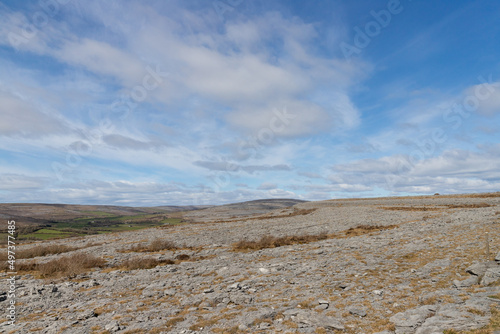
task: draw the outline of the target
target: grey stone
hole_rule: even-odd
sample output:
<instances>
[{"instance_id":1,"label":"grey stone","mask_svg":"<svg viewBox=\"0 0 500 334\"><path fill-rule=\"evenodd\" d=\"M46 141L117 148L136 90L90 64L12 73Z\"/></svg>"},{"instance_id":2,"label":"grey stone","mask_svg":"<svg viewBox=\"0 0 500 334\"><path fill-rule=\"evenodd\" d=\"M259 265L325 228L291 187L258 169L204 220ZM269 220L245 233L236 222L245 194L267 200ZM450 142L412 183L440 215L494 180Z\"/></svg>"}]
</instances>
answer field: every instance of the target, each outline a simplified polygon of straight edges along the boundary
<instances>
[{"instance_id":1,"label":"grey stone","mask_svg":"<svg viewBox=\"0 0 500 334\"><path fill-rule=\"evenodd\" d=\"M413 309L398 313L389 319L396 327L396 333L412 333L416 327L422 324L432 313L427 306L421 306L421 307Z\"/></svg>"},{"instance_id":2,"label":"grey stone","mask_svg":"<svg viewBox=\"0 0 500 334\"><path fill-rule=\"evenodd\" d=\"M479 283L479 277L474 275L465 280L459 281L460 280L455 280L453 281L453 285L458 288L463 288L472 286Z\"/></svg>"},{"instance_id":3,"label":"grey stone","mask_svg":"<svg viewBox=\"0 0 500 334\"><path fill-rule=\"evenodd\" d=\"M283 315L288 316L295 316L303 310L297 309L289 309L285 311L284 310Z\"/></svg>"},{"instance_id":4,"label":"grey stone","mask_svg":"<svg viewBox=\"0 0 500 334\"><path fill-rule=\"evenodd\" d=\"M328 316L319 315L315 312L311 313L311 312L304 311L296 315L296 321L301 324L314 327L322 327L329 330L344 330L345 328L338 319Z\"/></svg>"},{"instance_id":5,"label":"grey stone","mask_svg":"<svg viewBox=\"0 0 500 334\"><path fill-rule=\"evenodd\" d=\"M466 272L472 275L481 276L483 276L487 269L488 269L486 263L482 262L481 263L477 263L472 265L466 269Z\"/></svg>"},{"instance_id":6,"label":"grey stone","mask_svg":"<svg viewBox=\"0 0 500 334\"><path fill-rule=\"evenodd\" d=\"M500 262L500 252L496 255L495 260L495 261Z\"/></svg>"},{"instance_id":7,"label":"grey stone","mask_svg":"<svg viewBox=\"0 0 500 334\"><path fill-rule=\"evenodd\" d=\"M176 295L176 291L173 289L168 289L164 290L164 295L169 296L174 296Z\"/></svg>"},{"instance_id":8,"label":"grey stone","mask_svg":"<svg viewBox=\"0 0 500 334\"><path fill-rule=\"evenodd\" d=\"M353 315L361 317L365 317L367 314L367 312L365 310L353 308L354 309L349 309L349 313L351 313Z\"/></svg>"},{"instance_id":9,"label":"grey stone","mask_svg":"<svg viewBox=\"0 0 500 334\"><path fill-rule=\"evenodd\" d=\"M329 308L329 304L321 304L317 306L313 309L318 310L325 310Z\"/></svg>"},{"instance_id":10,"label":"grey stone","mask_svg":"<svg viewBox=\"0 0 500 334\"><path fill-rule=\"evenodd\" d=\"M466 269L466 272L473 275L480 276L480 277L484 275L488 269L493 268L498 268L497 262L493 261L489 261L487 262L483 262L474 264Z\"/></svg>"},{"instance_id":11,"label":"grey stone","mask_svg":"<svg viewBox=\"0 0 500 334\"><path fill-rule=\"evenodd\" d=\"M496 282L500 281L500 266L495 267L497 268L490 268L486 270L482 279L481 280L481 285L482 285L486 286Z\"/></svg>"},{"instance_id":12,"label":"grey stone","mask_svg":"<svg viewBox=\"0 0 500 334\"><path fill-rule=\"evenodd\" d=\"M80 320L85 320L96 316L96 315L93 310L88 310L78 315L77 319Z\"/></svg>"},{"instance_id":13,"label":"grey stone","mask_svg":"<svg viewBox=\"0 0 500 334\"><path fill-rule=\"evenodd\" d=\"M105 330L106 330L114 332L119 331L121 328L118 322L116 321L112 321L105 326Z\"/></svg>"}]
</instances>

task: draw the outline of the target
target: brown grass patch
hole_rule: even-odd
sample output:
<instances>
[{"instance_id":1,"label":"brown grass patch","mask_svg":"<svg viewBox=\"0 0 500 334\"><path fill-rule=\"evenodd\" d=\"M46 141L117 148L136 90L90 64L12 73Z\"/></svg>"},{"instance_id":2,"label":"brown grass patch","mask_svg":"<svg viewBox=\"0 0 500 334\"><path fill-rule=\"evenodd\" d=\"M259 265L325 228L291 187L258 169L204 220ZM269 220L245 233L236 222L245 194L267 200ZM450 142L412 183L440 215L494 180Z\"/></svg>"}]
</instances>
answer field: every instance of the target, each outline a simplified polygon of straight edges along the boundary
<instances>
[{"instance_id":1,"label":"brown grass patch","mask_svg":"<svg viewBox=\"0 0 500 334\"><path fill-rule=\"evenodd\" d=\"M398 227L397 225L388 225L384 226L378 225L359 225L359 226L352 228L350 228L344 232L347 237L357 236L367 234L372 232L376 232L384 230L392 229Z\"/></svg>"},{"instance_id":2,"label":"brown grass patch","mask_svg":"<svg viewBox=\"0 0 500 334\"><path fill-rule=\"evenodd\" d=\"M397 225L388 225L384 226L376 225L359 225L359 226L352 228L340 233L332 234L323 233L316 235L296 235L280 237L265 236L256 241L242 240L233 244L233 251L261 250L267 248L273 248L290 245L304 244L328 239L353 237L398 227Z\"/></svg>"},{"instance_id":3,"label":"brown grass patch","mask_svg":"<svg viewBox=\"0 0 500 334\"><path fill-rule=\"evenodd\" d=\"M36 265L36 270L39 271L42 277L51 277L64 276L73 277L90 269L104 266L106 261L103 259L84 253L79 253L71 256L62 257L60 258Z\"/></svg>"},{"instance_id":4,"label":"brown grass patch","mask_svg":"<svg viewBox=\"0 0 500 334\"><path fill-rule=\"evenodd\" d=\"M401 206L393 206L389 207L379 207L379 209L397 211L438 211L443 209L444 208L434 207L427 207Z\"/></svg>"},{"instance_id":5,"label":"brown grass patch","mask_svg":"<svg viewBox=\"0 0 500 334\"><path fill-rule=\"evenodd\" d=\"M447 205L447 207L452 209L459 208L480 208L491 207L492 205L482 202L484 203L471 204L467 204L451 205Z\"/></svg>"},{"instance_id":6,"label":"brown grass patch","mask_svg":"<svg viewBox=\"0 0 500 334\"><path fill-rule=\"evenodd\" d=\"M317 209L318 208L306 209L300 209L294 208L293 211L288 213L289 214L275 215L267 215L263 216L246 218L234 220L236 221L257 220L273 219L278 218L287 218L295 216L302 216L310 214L316 211Z\"/></svg>"},{"instance_id":7,"label":"brown grass patch","mask_svg":"<svg viewBox=\"0 0 500 334\"><path fill-rule=\"evenodd\" d=\"M301 216L310 214L317 210L317 208L307 209L300 209L294 208L293 211L286 214L276 215L271 215L267 214L262 216L252 217L248 217L236 219L222 220L217 222L225 222L223 223L232 222L246 221L255 220L263 220L272 219L283 218L287 218L295 216Z\"/></svg>"},{"instance_id":8,"label":"brown grass patch","mask_svg":"<svg viewBox=\"0 0 500 334\"><path fill-rule=\"evenodd\" d=\"M51 277L60 277L64 276L69 277L73 277L86 271L93 268L102 268L106 262L105 260L85 253L78 253L73 255L59 258L43 263L38 263L34 261L24 262L17 262L15 265L15 271L22 273L34 273L38 272L39 275L44 278ZM3 262L0 265L0 270L5 271L8 269L7 263Z\"/></svg>"},{"instance_id":9,"label":"brown grass patch","mask_svg":"<svg viewBox=\"0 0 500 334\"><path fill-rule=\"evenodd\" d=\"M38 246L31 248L17 251L16 256L17 259L24 259L44 256L64 253L72 251L79 249L78 247L72 247L64 245L50 245L46 246Z\"/></svg>"},{"instance_id":10,"label":"brown grass patch","mask_svg":"<svg viewBox=\"0 0 500 334\"><path fill-rule=\"evenodd\" d=\"M233 245L233 250L237 251L248 250L258 250L268 248L273 248L288 245L301 244L313 242L327 239L328 236L325 232L324 234L314 235L299 235L279 237L267 236L262 237L260 240L254 241L242 240L238 242Z\"/></svg>"},{"instance_id":11,"label":"brown grass patch","mask_svg":"<svg viewBox=\"0 0 500 334\"><path fill-rule=\"evenodd\" d=\"M143 244L139 244L135 246L131 247L127 249L121 249L117 251L124 253L129 252L157 252L165 250L177 250L179 247L173 242L169 240L161 239L160 240L159 238L154 240L150 243L146 245Z\"/></svg>"},{"instance_id":12,"label":"brown grass patch","mask_svg":"<svg viewBox=\"0 0 500 334\"><path fill-rule=\"evenodd\" d=\"M121 267L127 270L145 269L149 269L154 268L159 265L166 265L175 264L176 262L175 261L170 259L160 260L152 258L144 257L137 257L130 259L123 262L119 267Z\"/></svg>"},{"instance_id":13,"label":"brown grass patch","mask_svg":"<svg viewBox=\"0 0 500 334\"><path fill-rule=\"evenodd\" d=\"M182 261L186 261L190 259L190 256L186 254L180 254L175 257L176 259L177 260Z\"/></svg>"},{"instance_id":14,"label":"brown grass patch","mask_svg":"<svg viewBox=\"0 0 500 334\"><path fill-rule=\"evenodd\" d=\"M157 266L167 265L178 264L185 261L195 261L202 260L215 257L213 256L202 256L193 258L186 254L179 254L173 259L157 259L150 257L137 256L133 258L129 259L114 267L116 269L134 270L139 269L149 269L154 268Z\"/></svg>"}]
</instances>

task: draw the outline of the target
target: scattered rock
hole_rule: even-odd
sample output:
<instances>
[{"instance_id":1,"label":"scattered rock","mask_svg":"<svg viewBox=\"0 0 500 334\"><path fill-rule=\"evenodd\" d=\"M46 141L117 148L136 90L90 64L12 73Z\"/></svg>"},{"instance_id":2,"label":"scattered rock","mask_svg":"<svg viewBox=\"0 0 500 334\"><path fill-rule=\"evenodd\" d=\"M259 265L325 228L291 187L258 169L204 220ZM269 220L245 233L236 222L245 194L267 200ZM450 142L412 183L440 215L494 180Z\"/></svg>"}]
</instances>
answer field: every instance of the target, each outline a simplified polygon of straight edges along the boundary
<instances>
[{"instance_id":1,"label":"scattered rock","mask_svg":"<svg viewBox=\"0 0 500 334\"><path fill-rule=\"evenodd\" d=\"M396 333L413 333L415 329L425 321L432 313L428 305L398 313L390 318L390 321L393 322L396 327Z\"/></svg>"},{"instance_id":2,"label":"scattered rock","mask_svg":"<svg viewBox=\"0 0 500 334\"><path fill-rule=\"evenodd\" d=\"M338 319L328 316L319 315L314 312L300 312L296 317L296 321L301 324L308 326L317 327L322 327L328 330L344 330L345 328Z\"/></svg>"},{"instance_id":3,"label":"scattered rock","mask_svg":"<svg viewBox=\"0 0 500 334\"><path fill-rule=\"evenodd\" d=\"M105 326L105 330L115 332L120 330L121 329L122 329L117 321L112 321Z\"/></svg>"},{"instance_id":4,"label":"scattered rock","mask_svg":"<svg viewBox=\"0 0 500 334\"><path fill-rule=\"evenodd\" d=\"M479 277L474 275L473 276L465 280L459 281L460 280L455 280L453 281L453 285L458 288L462 288L469 287L475 285L479 283Z\"/></svg>"},{"instance_id":5,"label":"scattered rock","mask_svg":"<svg viewBox=\"0 0 500 334\"><path fill-rule=\"evenodd\" d=\"M487 286L488 285L495 283L500 280L500 266L496 266L498 267L487 269L483 276L481 280L481 285Z\"/></svg>"},{"instance_id":6,"label":"scattered rock","mask_svg":"<svg viewBox=\"0 0 500 334\"><path fill-rule=\"evenodd\" d=\"M488 268L488 266L486 262L479 262L481 263L476 263L466 269L466 272L472 275L479 276L483 276Z\"/></svg>"},{"instance_id":7,"label":"scattered rock","mask_svg":"<svg viewBox=\"0 0 500 334\"><path fill-rule=\"evenodd\" d=\"M394 323L395 332L386 331L378 334L422 333L440 333L451 328L466 330L483 327L489 320L491 303L500 303L500 299L489 298L499 292L493 284L500 279L500 253L493 262L476 263L468 268L470 275L456 275L457 263L462 269L468 252L477 251L477 237L484 228L490 228L491 209L441 210L440 217L419 208L439 206L470 204L469 199L456 199L440 196L430 199L379 199L304 203L304 207L319 207L305 216L276 213L283 218L272 219L267 217L245 221L232 218L230 223L191 224L105 235L93 235L68 241L82 248L90 241L103 244L92 248L92 253L105 258L111 268L132 257L139 256L174 259L177 251L166 251L152 254L142 253L131 254L117 251L140 241L163 237L177 240L192 261L146 269L122 271L118 270L96 269L72 279L58 278L55 284L25 274L17 280L17 327L11 329L1 322L0 331L33 332L56 333L66 326L76 333L87 333L97 326L109 332L154 332L155 328L168 328L169 332L186 334L207 333L216 328L226 330L238 328L242 332L286 333L294 322L297 333L314 333L318 328L329 332L346 329L357 333L360 323L369 324L374 320L366 314L386 315ZM246 252L232 252L232 245L241 239L256 240L267 235L281 237L291 233L316 235L323 232L346 237ZM357 227L364 218L367 224L395 224L396 228L365 233L358 227L352 236L347 235L348 229ZM218 318L217 324L208 324L200 331L190 330L199 322ZM348 316L349 327L339 317L347 311L354 316ZM386 305L396 307L404 312L391 314ZM44 261L63 255L51 255L36 260ZM6 306L6 293L1 291L0 300ZM427 303L436 303L412 309L407 305L421 305ZM366 302L372 305L370 309L362 310ZM48 243L65 243L64 239ZM480 281L484 286L475 290ZM458 249L456 240L462 240ZM19 247L33 247L27 244Z\"/></svg>"},{"instance_id":8,"label":"scattered rock","mask_svg":"<svg viewBox=\"0 0 500 334\"><path fill-rule=\"evenodd\" d=\"M354 309L349 309L349 313L351 313L353 315L361 317L366 317L367 313L365 310L353 308Z\"/></svg>"}]
</instances>

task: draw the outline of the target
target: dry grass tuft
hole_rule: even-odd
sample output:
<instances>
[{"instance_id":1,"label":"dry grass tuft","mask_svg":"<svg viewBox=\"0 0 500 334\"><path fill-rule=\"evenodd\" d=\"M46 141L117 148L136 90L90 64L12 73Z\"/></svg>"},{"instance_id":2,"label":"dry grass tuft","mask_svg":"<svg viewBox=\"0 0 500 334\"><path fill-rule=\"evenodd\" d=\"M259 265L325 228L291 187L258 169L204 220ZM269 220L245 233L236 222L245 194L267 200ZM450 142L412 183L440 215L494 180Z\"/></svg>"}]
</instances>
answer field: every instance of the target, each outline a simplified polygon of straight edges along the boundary
<instances>
[{"instance_id":1,"label":"dry grass tuft","mask_svg":"<svg viewBox=\"0 0 500 334\"><path fill-rule=\"evenodd\" d=\"M121 249L117 251L124 253L129 252L157 252L165 250L177 250L179 247L173 242L169 240L159 239L159 238L154 240L149 244L148 245L140 244L135 246L127 249Z\"/></svg>"},{"instance_id":2,"label":"dry grass tuft","mask_svg":"<svg viewBox=\"0 0 500 334\"><path fill-rule=\"evenodd\" d=\"M169 259L161 260L153 258L147 257L136 257L131 259L130 259L123 262L120 266L121 267L127 270L148 269L154 268L159 265L166 265L173 264L177 263L173 260Z\"/></svg>"},{"instance_id":3,"label":"dry grass tuft","mask_svg":"<svg viewBox=\"0 0 500 334\"><path fill-rule=\"evenodd\" d=\"M42 277L51 277L64 276L73 277L88 270L88 269L102 267L105 265L105 260L86 253L80 253L70 256L63 257L36 265L35 270L39 271Z\"/></svg>"},{"instance_id":4,"label":"dry grass tuft","mask_svg":"<svg viewBox=\"0 0 500 334\"><path fill-rule=\"evenodd\" d=\"M384 226L378 225L359 225L359 226L352 228L351 228L344 232L345 236L349 237L363 235L368 233L391 229L399 227L396 225L388 225Z\"/></svg>"},{"instance_id":5,"label":"dry grass tuft","mask_svg":"<svg viewBox=\"0 0 500 334\"><path fill-rule=\"evenodd\" d=\"M186 254L180 254L175 257L176 259L177 260L182 261L186 261L190 259L190 256Z\"/></svg>"},{"instance_id":6,"label":"dry grass tuft","mask_svg":"<svg viewBox=\"0 0 500 334\"><path fill-rule=\"evenodd\" d=\"M50 277L60 277L64 276L69 277L73 277L84 272L89 269L94 268L100 268L104 266L106 262L104 259L85 253L78 253L73 255L59 258L43 263L38 263L34 261L24 262L17 262L15 265L15 270L20 273L27 272L38 272L40 276L45 278ZM0 271L7 271L8 267L6 262L0 262Z\"/></svg>"},{"instance_id":7,"label":"dry grass tuft","mask_svg":"<svg viewBox=\"0 0 500 334\"><path fill-rule=\"evenodd\" d=\"M403 206L392 206L390 207L379 207L379 208L384 210L399 211L438 211L443 209L444 208L434 207L425 207Z\"/></svg>"},{"instance_id":8,"label":"dry grass tuft","mask_svg":"<svg viewBox=\"0 0 500 334\"><path fill-rule=\"evenodd\" d=\"M447 205L447 207L452 209L459 208L482 208L491 207L492 205L482 202L484 203L472 204L467 204L451 205Z\"/></svg>"},{"instance_id":9,"label":"dry grass tuft","mask_svg":"<svg viewBox=\"0 0 500 334\"><path fill-rule=\"evenodd\" d=\"M80 249L76 247L72 247L64 245L49 245L47 246L37 246L29 249L19 250L16 254L17 259L24 259L37 257L51 255L64 253Z\"/></svg>"},{"instance_id":10,"label":"dry grass tuft","mask_svg":"<svg viewBox=\"0 0 500 334\"><path fill-rule=\"evenodd\" d=\"M298 235L281 237L263 236L260 240L256 241L241 240L233 245L233 250L237 251L248 250L258 250L268 248L272 248L284 246L288 245L301 244L313 242L327 239L328 237L327 233L323 233L318 235Z\"/></svg>"},{"instance_id":11,"label":"dry grass tuft","mask_svg":"<svg viewBox=\"0 0 500 334\"><path fill-rule=\"evenodd\" d=\"M397 225L388 225L384 226L378 225L361 225L337 234L331 234L323 233L316 235L297 235L280 237L266 236L262 237L261 239L256 241L242 240L233 244L233 251L261 250L267 248L273 248L290 245L310 243L327 239L353 237L389 229L397 228Z\"/></svg>"}]
</instances>

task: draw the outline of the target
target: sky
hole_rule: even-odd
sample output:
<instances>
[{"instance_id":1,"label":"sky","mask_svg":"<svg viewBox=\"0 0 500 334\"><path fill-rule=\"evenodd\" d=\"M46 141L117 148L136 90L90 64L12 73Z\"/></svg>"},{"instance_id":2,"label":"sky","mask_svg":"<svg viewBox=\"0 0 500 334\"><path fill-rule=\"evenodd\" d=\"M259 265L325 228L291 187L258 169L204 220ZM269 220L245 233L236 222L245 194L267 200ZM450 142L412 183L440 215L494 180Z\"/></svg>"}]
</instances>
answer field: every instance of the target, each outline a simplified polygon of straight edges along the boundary
<instances>
[{"instance_id":1,"label":"sky","mask_svg":"<svg viewBox=\"0 0 500 334\"><path fill-rule=\"evenodd\" d=\"M341 198L489 192L500 190L500 2L491 0L375 0L310 0L187 0L115 1L72 0L4 1L0 1L0 202L94 204L136 206L224 204L264 198L292 198L310 200Z\"/></svg>"}]
</instances>

